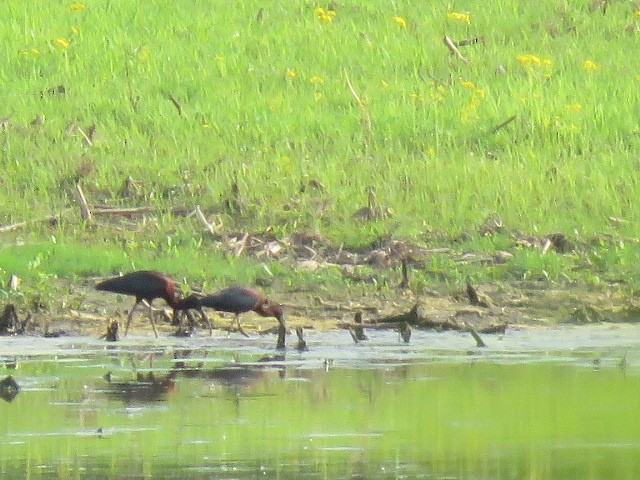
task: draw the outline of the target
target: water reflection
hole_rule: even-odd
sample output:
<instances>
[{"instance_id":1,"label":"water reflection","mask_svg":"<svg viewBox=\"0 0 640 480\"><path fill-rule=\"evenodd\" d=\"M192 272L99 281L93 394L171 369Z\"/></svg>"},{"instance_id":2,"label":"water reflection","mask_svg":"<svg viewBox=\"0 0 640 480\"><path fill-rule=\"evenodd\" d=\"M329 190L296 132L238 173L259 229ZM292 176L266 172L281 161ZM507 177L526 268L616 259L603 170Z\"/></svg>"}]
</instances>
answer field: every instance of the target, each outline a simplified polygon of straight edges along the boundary
<instances>
[{"instance_id":1,"label":"water reflection","mask_svg":"<svg viewBox=\"0 0 640 480\"><path fill-rule=\"evenodd\" d=\"M623 351L607 351L596 370L589 359L593 352L565 352L548 360L524 363L520 354L494 361L488 356L452 355L434 362L434 352L417 360L395 338L386 355L373 356L369 347L349 345L351 351L333 350L345 356L337 363L314 346L310 352L272 355L272 349L219 350L200 346L189 348L157 347L133 352L117 349L35 358L18 358L12 374L23 388L11 405L0 403L0 469L3 478L254 478L514 478L559 479L640 478L640 414L633 400L640 394L639 357L634 354L625 355L626 369L617 367ZM354 368L343 359L352 353ZM358 356L371 355L366 363Z\"/></svg>"}]
</instances>

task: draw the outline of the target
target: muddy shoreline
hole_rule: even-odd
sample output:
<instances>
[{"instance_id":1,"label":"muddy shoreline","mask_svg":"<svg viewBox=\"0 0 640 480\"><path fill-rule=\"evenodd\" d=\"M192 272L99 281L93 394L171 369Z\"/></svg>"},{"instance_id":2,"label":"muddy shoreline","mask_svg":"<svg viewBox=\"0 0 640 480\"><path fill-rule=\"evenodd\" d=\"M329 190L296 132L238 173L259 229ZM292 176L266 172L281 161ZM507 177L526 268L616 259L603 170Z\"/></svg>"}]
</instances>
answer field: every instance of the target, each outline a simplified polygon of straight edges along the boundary
<instances>
[{"instance_id":1,"label":"muddy shoreline","mask_svg":"<svg viewBox=\"0 0 640 480\"><path fill-rule=\"evenodd\" d=\"M463 291L448 293L433 291L418 294L406 289L389 289L382 293L346 292L344 296L330 295L324 296L317 292L271 293L269 297L285 306L287 324L293 334L296 327L301 326L307 331L339 330L352 322L356 313L360 312L365 323L376 323L390 316L405 314L417 306L419 314L418 321L411 327L419 329L426 324L467 323L479 329L497 325L516 326L555 326L606 323L637 323L640 319L640 307L615 290L593 291L583 287L550 288L529 284L525 286L511 285L483 285L474 287L481 301L480 305L471 305L467 292ZM114 318L122 324L133 304L133 298L94 291L94 279L87 279L79 283L60 282L59 290L68 292L56 298L59 305L48 310L30 311L18 307L17 312L19 320L31 315L26 335L62 335L99 337L105 333L108 325ZM276 325L275 319L263 318L248 312L242 316L243 327L250 333L256 334L273 332ZM233 331L233 316L208 310L207 314L217 332L229 333ZM141 309L131 324L130 334L154 336L148 318ZM155 317L160 337L173 335L176 329L165 320L169 317L159 314ZM153 306L169 314L169 310L162 300L157 300ZM198 335L209 335L203 329Z\"/></svg>"}]
</instances>

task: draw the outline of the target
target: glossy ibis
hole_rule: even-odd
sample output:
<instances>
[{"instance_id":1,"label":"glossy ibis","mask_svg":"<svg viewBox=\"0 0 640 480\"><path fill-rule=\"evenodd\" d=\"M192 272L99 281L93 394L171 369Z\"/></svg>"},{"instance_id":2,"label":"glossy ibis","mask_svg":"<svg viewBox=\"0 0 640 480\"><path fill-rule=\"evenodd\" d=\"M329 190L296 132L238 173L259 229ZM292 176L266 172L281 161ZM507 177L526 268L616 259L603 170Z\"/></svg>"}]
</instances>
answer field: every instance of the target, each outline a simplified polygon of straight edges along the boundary
<instances>
[{"instance_id":1,"label":"glossy ibis","mask_svg":"<svg viewBox=\"0 0 640 480\"><path fill-rule=\"evenodd\" d=\"M239 318L240 314L249 311L253 311L262 316L267 317L275 317L280 324L281 330L284 330L285 326L284 313L281 305L272 302L264 297L260 294L248 288L239 286L233 286L210 295L204 296L199 299L201 306L215 309L216 311L234 313L237 325L240 332L246 336L248 336L241 326Z\"/></svg>"},{"instance_id":2,"label":"glossy ibis","mask_svg":"<svg viewBox=\"0 0 640 480\"><path fill-rule=\"evenodd\" d=\"M136 300L134 305L129 314L124 335L126 335L134 313L139 304L143 302L149 307L151 324L156 338L158 336L153 317L153 311L151 305L154 299L159 298L164 299L173 310L174 319L179 311L197 309L208 325L212 333L212 328L211 324L201 308L200 303L194 296L189 296L183 299L176 298L176 283L169 277L156 271L134 271L123 275L105 280L96 285L97 290L135 296Z\"/></svg>"}]
</instances>

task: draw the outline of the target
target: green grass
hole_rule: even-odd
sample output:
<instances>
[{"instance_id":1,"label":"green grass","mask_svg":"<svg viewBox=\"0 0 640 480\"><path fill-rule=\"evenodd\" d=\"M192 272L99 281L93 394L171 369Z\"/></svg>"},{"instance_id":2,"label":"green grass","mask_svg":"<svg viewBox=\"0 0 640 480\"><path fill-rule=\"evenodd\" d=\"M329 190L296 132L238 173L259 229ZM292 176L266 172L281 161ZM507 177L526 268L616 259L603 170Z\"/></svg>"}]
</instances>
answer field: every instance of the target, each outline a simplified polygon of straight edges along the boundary
<instances>
[{"instance_id":1,"label":"green grass","mask_svg":"<svg viewBox=\"0 0 640 480\"><path fill-rule=\"evenodd\" d=\"M640 58L635 54L640 17L629 2L612 2L605 11L590 11L587 3L544 1L530 4L514 1L417 6L410 2L336 3L331 23L322 22L315 3L250 2L193 1L188 7L160 0L131 4L124 2L87 2L76 12L69 2L30 3L8 0L1 3L4 66L0 78L5 88L1 115L10 115L10 127L0 133L2 175L0 198L2 224L40 218L76 207L74 184L79 177L91 204L156 206L166 213L170 206L200 207L232 228L271 232L279 238L300 231L317 231L336 245L362 249L383 237L406 238L424 243L435 230L454 237L465 231L473 236L488 217L499 217L507 228L529 233L561 232L584 239L606 234L621 238L640 238L640 194L638 170L640 82ZM152 255L167 238L192 239L196 246L204 235L196 220L163 214L156 229L87 228L73 211L59 227L67 242L90 242L98 252L126 239ZM92 257L60 268L59 274L105 271L134 265L119 256L95 262ZM367 203L367 188L374 185L379 205L394 215L372 222L355 222L351 215ZM446 34L456 41L481 37L485 42L461 48L469 64L451 56L441 40ZM544 260L550 265L528 265L524 254L516 259L516 271L554 272L572 260ZM242 214L225 207L237 179ZM87 146L73 123L85 130L96 124L93 146ZM50 237L50 227L34 225L28 231L41 240ZM123 186L130 176L139 186L123 196ZM360 107L348 87L347 76L364 103ZM66 94L46 94L46 90L64 84ZM494 133L492 129L515 114L516 120ZM468 14L469 22L448 16L454 12ZM29 123L40 114L46 119L40 127ZM171 256L156 266L171 269ZM309 181L320 182L322 189L309 188ZM180 104L181 116L169 97Z\"/></svg>"}]
</instances>

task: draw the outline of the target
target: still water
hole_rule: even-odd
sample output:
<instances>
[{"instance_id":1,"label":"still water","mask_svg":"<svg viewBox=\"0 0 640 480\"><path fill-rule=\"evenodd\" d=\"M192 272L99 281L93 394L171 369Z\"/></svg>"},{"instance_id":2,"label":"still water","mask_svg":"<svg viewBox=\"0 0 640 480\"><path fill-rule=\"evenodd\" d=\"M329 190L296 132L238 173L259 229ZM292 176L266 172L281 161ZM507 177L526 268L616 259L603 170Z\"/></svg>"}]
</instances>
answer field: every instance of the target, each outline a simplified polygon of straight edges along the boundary
<instances>
[{"instance_id":1,"label":"still water","mask_svg":"<svg viewBox=\"0 0 640 480\"><path fill-rule=\"evenodd\" d=\"M415 332L409 345L400 342L395 332L373 332L369 341L354 346L348 332L307 333L308 352L287 351L285 356L274 351L275 338L205 337L190 339L131 337L113 346L87 338L2 338L0 342L1 379L10 375L20 384L20 393L10 402L0 400L0 478L79 479L162 478L184 479L225 478L333 479L337 478L514 479L640 479L640 326L508 330L504 336L486 336L487 349L477 349L469 336L458 333Z\"/></svg>"}]
</instances>

